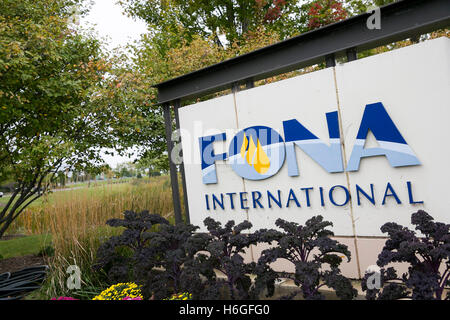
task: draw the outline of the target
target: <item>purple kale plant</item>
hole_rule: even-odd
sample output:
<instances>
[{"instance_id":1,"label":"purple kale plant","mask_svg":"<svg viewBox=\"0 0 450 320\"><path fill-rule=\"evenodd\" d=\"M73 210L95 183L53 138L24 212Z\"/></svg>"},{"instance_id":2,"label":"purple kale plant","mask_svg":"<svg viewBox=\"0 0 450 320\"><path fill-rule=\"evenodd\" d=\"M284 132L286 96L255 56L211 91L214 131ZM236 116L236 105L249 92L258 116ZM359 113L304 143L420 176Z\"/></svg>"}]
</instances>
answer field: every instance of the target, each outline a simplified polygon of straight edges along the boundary
<instances>
[{"instance_id":1,"label":"purple kale plant","mask_svg":"<svg viewBox=\"0 0 450 320\"><path fill-rule=\"evenodd\" d=\"M181 292L189 292L193 299L206 299L211 300L224 298L237 299L257 299L259 291L264 289L262 283L256 286L252 283L250 274L254 273L255 262L246 263L243 257L244 251L259 240L252 234L244 232L253 226L246 221L237 225L232 221L227 222L224 226L209 217L204 221L209 233L200 233L196 232L199 227L188 224L172 225L166 220L158 215L150 214L146 211L138 213L126 211L124 219L114 219L107 221L108 225L116 227L124 227L122 235L112 237L101 245L98 250L96 268L106 273L111 283L132 281L142 286L142 292L146 298L163 299ZM217 271L221 272L224 277L217 276Z\"/></svg>"},{"instance_id":2,"label":"purple kale plant","mask_svg":"<svg viewBox=\"0 0 450 320\"><path fill-rule=\"evenodd\" d=\"M96 255L96 261L93 267L98 271L102 271L107 277L109 283L126 282L134 281L138 277L140 272L154 268L153 261L143 261L141 258L144 253L148 254L149 246L149 240L147 236L153 232L157 226L164 224L170 224L167 220L156 214L151 214L147 211L138 212L128 211L124 211L124 219L111 219L106 222L107 225L117 228L123 228L124 230L120 235L111 237L100 245Z\"/></svg>"},{"instance_id":3,"label":"purple kale plant","mask_svg":"<svg viewBox=\"0 0 450 320\"><path fill-rule=\"evenodd\" d=\"M141 285L144 296L148 298L163 299L179 292L189 292L198 297L203 290L204 283L200 275L203 268L201 261L197 261L196 253L204 249L209 238L203 234L194 234L198 227L189 224L171 225L167 220L156 214L151 214L147 211L136 213L132 211L126 211L123 219L116 219L108 220L107 224L114 227L124 227L124 232L118 236L113 236L101 245L97 252L97 260L95 268L106 273L111 283L133 281Z\"/></svg>"},{"instance_id":4,"label":"purple kale plant","mask_svg":"<svg viewBox=\"0 0 450 320\"><path fill-rule=\"evenodd\" d=\"M284 231L262 229L256 232L256 237L262 242L266 242L274 247L263 250L256 267L256 283L264 283L268 289L273 290L273 283L278 278L293 278L288 273L276 274L269 265L279 259L286 259L295 265L294 283L301 289L283 299L290 299L300 293L308 300L319 300L324 299L323 294L318 290L324 286L334 289L337 296L341 299L353 299L357 294L349 279L341 274L339 267L344 255L350 262L351 254L346 246L330 238L334 233L326 228L332 226L331 222L323 221L323 217L319 215L310 219L303 225L278 219L275 224Z\"/></svg>"},{"instance_id":5,"label":"purple kale plant","mask_svg":"<svg viewBox=\"0 0 450 320\"><path fill-rule=\"evenodd\" d=\"M258 289L262 286L255 287L252 282L250 274L254 273L256 264L253 262L245 263L244 258L245 250L258 243L258 238L248 232L252 226L251 222L245 221L236 225L234 221L229 221L222 227L221 223L209 217L203 221L211 237L206 248L205 258L209 265L209 269L214 269L220 271L225 277L215 277L209 287L211 291L210 296L225 296L231 300L257 299L259 295Z\"/></svg>"},{"instance_id":6,"label":"purple kale plant","mask_svg":"<svg viewBox=\"0 0 450 320\"><path fill-rule=\"evenodd\" d=\"M141 279L144 283L143 292L157 299L163 299L181 292L189 292L195 300L203 298L203 293L207 284L206 280L210 279L211 275L205 273L201 258L196 254L205 249L209 239L208 235L195 232L199 228L190 224L181 224L175 225L165 224L160 226L159 230L148 235L146 237L150 242L149 251L143 253L140 259L144 261L151 261L155 269L141 275ZM163 272L157 270L164 270Z\"/></svg>"},{"instance_id":7,"label":"purple kale plant","mask_svg":"<svg viewBox=\"0 0 450 320\"><path fill-rule=\"evenodd\" d=\"M362 288L366 293L366 298L372 300L391 300L405 298L416 300L450 300L450 295L449 291L444 297L444 289L450 286L450 224L435 222L432 216L422 210L411 215L411 222L421 234L417 236L416 232L392 222L382 225L381 231L388 234L389 238L378 257L377 265L381 268L378 274L381 283L378 288L371 285L370 279L373 279L374 272L367 272L362 282ZM408 271L399 277L395 269L387 265L396 262L409 264Z\"/></svg>"}]
</instances>

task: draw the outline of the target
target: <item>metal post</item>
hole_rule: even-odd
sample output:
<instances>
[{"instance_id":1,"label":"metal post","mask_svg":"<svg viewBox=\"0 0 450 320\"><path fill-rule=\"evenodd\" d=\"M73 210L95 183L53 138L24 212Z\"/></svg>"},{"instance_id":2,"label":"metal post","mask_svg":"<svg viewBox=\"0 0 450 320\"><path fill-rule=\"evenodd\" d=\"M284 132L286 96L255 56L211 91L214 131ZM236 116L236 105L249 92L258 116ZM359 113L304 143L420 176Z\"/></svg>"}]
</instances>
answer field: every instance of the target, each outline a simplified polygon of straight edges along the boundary
<instances>
[{"instance_id":1,"label":"metal post","mask_svg":"<svg viewBox=\"0 0 450 320\"><path fill-rule=\"evenodd\" d=\"M189 207L188 202L187 191L185 173L183 154L183 152L181 148L180 155L182 157L182 161L180 165L181 176L182 180L183 196L185 212L186 219L186 223L190 223ZM174 101L175 116L176 124L176 129L178 130L180 129L179 114L178 110L181 106L181 101L178 99ZM180 144L181 142L181 136L180 138Z\"/></svg>"},{"instance_id":2,"label":"metal post","mask_svg":"<svg viewBox=\"0 0 450 320\"><path fill-rule=\"evenodd\" d=\"M246 84L246 89L249 89L254 88L254 80L252 79L247 79Z\"/></svg>"},{"instance_id":3,"label":"metal post","mask_svg":"<svg viewBox=\"0 0 450 320\"><path fill-rule=\"evenodd\" d=\"M181 214L181 210L179 190L177 171L177 168L175 164L172 160L171 157L173 147L172 138L172 121L170 107L168 103L163 105L165 126L165 130L166 136L169 161L170 176L172 192L174 211L175 219L175 223L179 224L183 223Z\"/></svg>"},{"instance_id":4,"label":"metal post","mask_svg":"<svg viewBox=\"0 0 450 320\"><path fill-rule=\"evenodd\" d=\"M330 54L325 57L326 66L327 68L331 67L335 67L336 65L335 56L334 54Z\"/></svg>"},{"instance_id":5,"label":"metal post","mask_svg":"<svg viewBox=\"0 0 450 320\"><path fill-rule=\"evenodd\" d=\"M348 62L352 61L357 60L357 52L356 48L349 48L351 49L347 49L346 52L347 60Z\"/></svg>"},{"instance_id":6,"label":"metal post","mask_svg":"<svg viewBox=\"0 0 450 320\"><path fill-rule=\"evenodd\" d=\"M235 82L236 83L232 83L231 88L232 92L235 93L236 93L240 91L240 87L239 83Z\"/></svg>"}]
</instances>

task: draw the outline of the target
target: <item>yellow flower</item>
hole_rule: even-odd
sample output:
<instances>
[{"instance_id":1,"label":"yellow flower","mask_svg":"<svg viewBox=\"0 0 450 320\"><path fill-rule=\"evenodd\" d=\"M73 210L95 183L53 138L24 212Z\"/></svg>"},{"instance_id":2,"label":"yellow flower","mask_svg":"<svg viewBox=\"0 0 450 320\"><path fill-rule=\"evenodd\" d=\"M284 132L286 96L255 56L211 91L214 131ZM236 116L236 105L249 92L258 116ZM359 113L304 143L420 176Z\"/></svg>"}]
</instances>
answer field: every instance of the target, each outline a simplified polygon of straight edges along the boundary
<instances>
[{"instance_id":1,"label":"yellow flower","mask_svg":"<svg viewBox=\"0 0 450 320\"><path fill-rule=\"evenodd\" d=\"M192 298L192 294L185 292L186 293L174 294L169 298L163 299L166 300L191 300Z\"/></svg>"},{"instance_id":2,"label":"yellow flower","mask_svg":"<svg viewBox=\"0 0 450 320\"><path fill-rule=\"evenodd\" d=\"M141 287L134 283L119 283L114 285L103 291L100 294L93 298L93 300L122 300L127 297L132 298L143 298L140 288Z\"/></svg>"}]
</instances>

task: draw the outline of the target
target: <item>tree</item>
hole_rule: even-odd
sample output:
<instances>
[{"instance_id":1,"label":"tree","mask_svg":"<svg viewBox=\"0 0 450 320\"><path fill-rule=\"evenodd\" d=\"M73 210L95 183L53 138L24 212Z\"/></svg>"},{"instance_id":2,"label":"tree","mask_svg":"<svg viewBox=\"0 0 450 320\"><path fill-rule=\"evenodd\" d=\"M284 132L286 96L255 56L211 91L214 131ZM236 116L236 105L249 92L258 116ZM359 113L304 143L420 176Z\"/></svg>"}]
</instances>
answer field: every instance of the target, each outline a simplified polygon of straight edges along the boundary
<instances>
[{"instance_id":1,"label":"tree","mask_svg":"<svg viewBox=\"0 0 450 320\"><path fill-rule=\"evenodd\" d=\"M223 40L219 36L224 35L229 44L241 38L249 31L254 31L263 25L270 29L289 37L298 26L299 15L301 6L298 0L199 0L189 1L177 0L173 1L161 0L120 0L119 2L131 16L142 19L147 22L150 28L160 33L170 33L175 34L182 29L179 39L190 41L197 35L206 38L212 37L219 46L224 46Z\"/></svg>"},{"instance_id":2,"label":"tree","mask_svg":"<svg viewBox=\"0 0 450 320\"><path fill-rule=\"evenodd\" d=\"M293 0L203 0L184 1L180 0L171 1L163 0L118 0L130 16L144 20L148 24L152 37L164 34L170 34L175 36L176 41L171 44L180 44L183 40L191 42L196 35L205 38L213 38L216 44L222 47L237 40L242 40L248 32L257 30L262 27L271 32L275 32L283 39L297 35L316 27L339 21L353 15L363 13L371 6L383 6L396 0L311 0L307 1ZM225 43L220 36L224 36L227 39Z\"/></svg>"},{"instance_id":3,"label":"tree","mask_svg":"<svg viewBox=\"0 0 450 320\"><path fill-rule=\"evenodd\" d=\"M63 171L59 171L57 174L57 176L58 182L61 187L64 187L66 184L66 177L64 172Z\"/></svg>"},{"instance_id":4,"label":"tree","mask_svg":"<svg viewBox=\"0 0 450 320\"><path fill-rule=\"evenodd\" d=\"M165 128L162 108L157 105L157 91L150 86L277 42L287 38L366 11L368 6L380 0L353 0L349 1L329 0L300 1L296 0L215 0L211 1L197 0L190 1L144 0L120 0L119 2L130 16L147 22L149 31L137 44L131 47L133 61L115 69L113 73L117 82L102 94L103 99L112 105L124 104L137 125L137 131L133 132L119 122L118 128L128 133L120 136L130 141L130 146L137 145L141 146L138 158L159 170L168 170L169 165L166 150ZM264 80L265 83L291 76L299 72L294 72L290 74ZM198 100L184 101L188 104ZM129 121L126 116L123 121ZM212 98L208 96L201 99Z\"/></svg>"},{"instance_id":5,"label":"tree","mask_svg":"<svg viewBox=\"0 0 450 320\"><path fill-rule=\"evenodd\" d=\"M154 50L150 56L134 49L130 55L142 54L148 58L146 66L149 68L144 73L142 69L144 64L140 65L130 60L125 53L118 54L110 59L112 64L108 76L108 82L100 88L95 98L97 103L107 109L115 109L119 110L110 124L113 133L123 150L131 148L137 152L138 158L158 159L163 157L166 149L164 120L162 108L155 106L156 100L156 91L151 87L155 80L156 74L161 76L162 72L153 73L154 68L158 68L158 62L163 66L164 61L161 55L156 56ZM168 161L165 161L161 170L168 170Z\"/></svg>"},{"instance_id":6,"label":"tree","mask_svg":"<svg viewBox=\"0 0 450 320\"><path fill-rule=\"evenodd\" d=\"M346 19L348 17L348 13L344 6L343 2L339 0L315 0L308 5L308 29L312 30L326 25Z\"/></svg>"},{"instance_id":7,"label":"tree","mask_svg":"<svg viewBox=\"0 0 450 320\"><path fill-rule=\"evenodd\" d=\"M143 157L137 160L135 164L137 169L141 172L147 172L147 173L149 177L162 175L160 174L163 173L167 173L168 169L167 166L168 162L167 155L166 157L160 156L162 157L156 158Z\"/></svg>"},{"instance_id":8,"label":"tree","mask_svg":"<svg viewBox=\"0 0 450 320\"><path fill-rule=\"evenodd\" d=\"M234 42L226 48L219 47L212 39L205 39L196 35L191 42L183 41L182 45L170 48L173 39L171 34L160 35L156 37L144 36L139 44L132 49L133 62L120 69L116 68L115 72L117 84L110 87L109 92L105 91L102 95L105 104L116 105L122 105L127 108L128 115L123 120L128 121L135 117L139 123L138 132L127 131L126 135L120 134L121 138L129 141L129 146L139 145L139 161L147 168L158 171L166 172L169 168L163 111L157 104L157 94L156 89L149 87L153 84L162 82L169 79L219 62L277 42L281 39L276 33L267 31L262 27L255 31L248 32L242 40ZM120 130L129 130L125 123L117 125ZM199 100L192 100L185 103L194 103ZM208 96L201 99L206 99L212 96ZM171 125L175 128L175 122ZM172 119L176 118L172 114Z\"/></svg>"},{"instance_id":9,"label":"tree","mask_svg":"<svg viewBox=\"0 0 450 320\"><path fill-rule=\"evenodd\" d=\"M0 4L0 181L6 174L16 182L16 187L8 202L0 211L0 237L27 206L40 197L61 170L86 171L99 169L103 162L100 156L101 147L116 148L119 143L113 126L121 109L97 103L96 98L102 87L109 85L106 74L110 65L101 50L101 44L87 32L71 27L69 20L74 5L82 5L82 0L25 0L21 1L3 0Z\"/></svg>"}]
</instances>

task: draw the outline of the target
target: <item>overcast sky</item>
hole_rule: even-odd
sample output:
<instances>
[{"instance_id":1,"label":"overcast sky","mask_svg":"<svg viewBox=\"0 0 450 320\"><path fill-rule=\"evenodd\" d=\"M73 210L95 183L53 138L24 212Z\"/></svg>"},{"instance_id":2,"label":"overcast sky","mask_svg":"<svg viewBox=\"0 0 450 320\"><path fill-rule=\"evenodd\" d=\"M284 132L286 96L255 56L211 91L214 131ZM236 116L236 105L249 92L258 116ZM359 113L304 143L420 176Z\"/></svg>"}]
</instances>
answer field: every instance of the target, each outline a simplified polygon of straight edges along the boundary
<instances>
[{"instance_id":1,"label":"overcast sky","mask_svg":"<svg viewBox=\"0 0 450 320\"><path fill-rule=\"evenodd\" d=\"M146 24L140 20L134 20L123 14L123 9L120 5L116 4L116 0L93 0L94 4L91 9L88 16L80 21L82 25L95 25L95 28L101 37L108 37L111 41L108 41L110 50L111 49L120 45L125 45L129 42L139 39L141 34L146 32Z\"/></svg>"},{"instance_id":2,"label":"overcast sky","mask_svg":"<svg viewBox=\"0 0 450 320\"><path fill-rule=\"evenodd\" d=\"M88 16L80 20L80 26L92 26L96 30L99 36L108 38L108 49L111 50L116 47L125 45L128 43L139 39L141 34L146 32L146 24L142 21L136 21L123 14L123 10L121 6L116 4L116 0L93 0L94 4L92 7ZM129 158L116 156L104 155L104 159L112 168L116 167L118 163L127 162L133 160Z\"/></svg>"}]
</instances>

